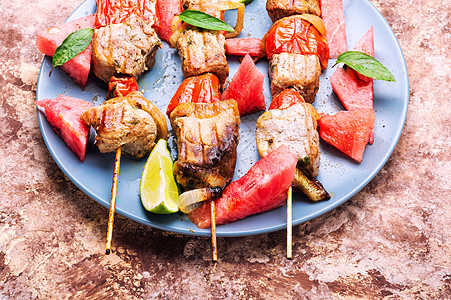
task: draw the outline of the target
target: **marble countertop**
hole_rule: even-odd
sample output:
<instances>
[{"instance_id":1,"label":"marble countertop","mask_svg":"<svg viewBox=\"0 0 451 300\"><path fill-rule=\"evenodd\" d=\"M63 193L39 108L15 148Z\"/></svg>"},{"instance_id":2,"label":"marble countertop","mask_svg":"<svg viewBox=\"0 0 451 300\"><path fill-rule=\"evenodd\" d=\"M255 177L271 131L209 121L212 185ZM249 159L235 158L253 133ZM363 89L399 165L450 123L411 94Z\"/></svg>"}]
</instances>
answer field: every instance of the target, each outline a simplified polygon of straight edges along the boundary
<instances>
[{"instance_id":1,"label":"marble countertop","mask_svg":"<svg viewBox=\"0 0 451 300\"><path fill-rule=\"evenodd\" d=\"M150 228L117 215L115 222L113 254L106 256L104 252L108 213L106 209L80 191L61 171L51 157L40 133L34 104L39 68L43 57L34 46L37 30L63 22L82 1L20 0L1 2L0 71L0 123L2 143L0 149L0 299L66 299L129 298L186 299L283 299L298 298L440 299L451 298L451 182L450 128L451 46L451 0L420 1L416 0L371 0L391 25L399 41L406 59L410 80L410 99L406 124L396 149L379 174L360 192L344 204L329 213L293 228L293 260L285 259L285 233L279 232L236 238L218 238L220 263L213 264L210 259L210 242L209 238L177 235Z\"/></svg>"}]
</instances>

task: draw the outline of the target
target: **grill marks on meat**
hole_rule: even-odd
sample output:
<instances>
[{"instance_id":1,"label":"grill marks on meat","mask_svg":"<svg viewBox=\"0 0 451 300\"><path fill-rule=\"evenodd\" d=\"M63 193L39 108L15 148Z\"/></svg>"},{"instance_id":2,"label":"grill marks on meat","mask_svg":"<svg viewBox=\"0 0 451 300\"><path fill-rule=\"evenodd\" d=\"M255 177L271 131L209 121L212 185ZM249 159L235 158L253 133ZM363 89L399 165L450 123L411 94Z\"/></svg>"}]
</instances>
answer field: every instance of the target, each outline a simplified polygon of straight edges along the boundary
<instances>
[{"instance_id":1,"label":"grill marks on meat","mask_svg":"<svg viewBox=\"0 0 451 300\"><path fill-rule=\"evenodd\" d=\"M268 14L273 22L285 17L298 14L306 14L304 13L320 16L321 12L319 0L267 0L266 7Z\"/></svg>"},{"instance_id":2,"label":"grill marks on meat","mask_svg":"<svg viewBox=\"0 0 451 300\"><path fill-rule=\"evenodd\" d=\"M178 151L178 159L174 166L174 172L178 181L185 189L220 186L221 188L230 183L233 177L237 156L236 148L239 140L239 132L240 118L237 103L233 100L219 101L212 103L182 103L171 113L170 118L172 127L176 138Z\"/></svg>"},{"instance_id":3,"label":"grill marks on meat","mask_svg":"<svg viewBox=\"0 0 451 300\"><path fill-rule=\"evenodd\" d=\"M319 58L315 55L305 55L288 53L284 52L279 54L274 54L270 62L270 67L269 74L271 81L271 92L273 97L288 88L292 88L299 92L304 98L306 102L311 103L315 102L315 97L319 87L319 80L321 73L321 68Z\"/></svg>"},{"instance_id":4,"label":"grill marks on meat","mask_svg":"<svg viewBox=\"0 0 451 300\"><path fill-rule=\"evenodd\" d=\"M162 46L160 40L152 27L140 19L132 16L123 23L110 25L94 30L93 43L92 65L94 74L107 83L113 75L122 74L131 75L137 78L145 71L152 68L155 62L155 56L158 49Z\"/></svg>"},{"instance_id":5,"label":"grill marks on meat","mask_svg":"<svg viewBox=\"0 0 451 300\"><path fill-rule=\"evenodd\" d=\"M225 53L225 37L218 31L208 31L195 28L191 28L184 31L180 36L176 44L182 63L182 70L185 77L200 75L206 73L213 73L218 77L221 84L225 82L229 73L229 69Z\"/></svg>"},{"instance_id":6,"label":"grill marks on meat","mask_svg":"<svg viewBox=\"0 0 451 300\"><path fill-rule=\"evenodd\" d=\"M258 150L261 157L265 156L282 145L288 146L291 152L297 156L298 160L298 167L303 170L311 177L316 177L318 173L320 160L319 147L319 135L317 129L317 120L319 116L313 105L306 103L299 103L282 110L277 109L269 110L264 113L258 118L256 136Z\"/></svg>"},{"instance_id":7,"label":"grill marks on meat","mask_svg":"<svg viewBox=\"0 0 451 300\"><path fill-rule=\"evenodd\" d=\"M101 105L90 109L86 111L81 115L81 119L88 125L92 126L96 131L96 144L101 153L115 152L120 146L125 154L138 158L148 155L153 148L157 137L164 135L164 129L161 129L161 124L156 122L151 112L148 108L154 107L152 103L146 99L138 92L134 92L124 97L112 98ZM167 134L167 123L166 125L166 136Z\"/></svg>"},{"instance_id":8,"label":"grill marks on meat","mask_svg":"<svg viewBox=\"0 0 451 300\"><path fill-rule=\"evenodd\" d=\"M225 38L221 31L212 31L189 26L182 32L175 43L175 46L178 50L182 65L182 70L185 77L196 76L208 73L214 73L219 79L221 86L225 83L229 74L229 69L225 53ZM217 8L222 2L222 0L213 0L209 1L201 0L183 0L182 4L185 9L198 10L223 20L223 12Z\"/></svg>"}]
</instances>

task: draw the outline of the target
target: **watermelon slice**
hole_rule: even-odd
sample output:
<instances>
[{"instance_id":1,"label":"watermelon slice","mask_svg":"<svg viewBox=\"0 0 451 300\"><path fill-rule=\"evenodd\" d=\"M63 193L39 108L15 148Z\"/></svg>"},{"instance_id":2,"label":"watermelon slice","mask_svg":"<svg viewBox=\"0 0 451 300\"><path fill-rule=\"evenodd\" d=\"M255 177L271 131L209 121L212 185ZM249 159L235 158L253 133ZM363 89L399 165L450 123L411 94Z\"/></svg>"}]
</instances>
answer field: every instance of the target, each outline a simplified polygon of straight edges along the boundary
<instances>
[{"instance_id":1,"label":"watermelon slice","mask_svg":"<svg viewBox=\"0 0 451 300\"><path fill-rule=\"evenodd\" d=\"M345 52L348 50L347 43L345 28L345 18L342 0L323 0L321 4L322 18L327 30L327 38L329 46L329 58L337 58L340 54Z\"/></svg>"},{"instance_id":2,"label":"watermelon slice","mask_svg":"<svg viewBox=\"0 0 451 300\"><path fill-rule=\"evenodd\" d=\"M360 163L362 160L364 150L369 138L369 134L374 126L375 116L373 109L364 108L360 108L350 111L341 111L333 115L326 115L322 114L318 124L320 128L320 135L322 139L353 159Z\"/></svg>"},{"instance_id":3,"label":"watermelon slice","mask_svg":"<svg viewBox=\"0 0 451 300\"><path fill-rule=\"evenodd\" d=\"M357 43L354 49L355 51L359 51L367 54L373 57L374 57L374 31L372 25L371 27L368 31ZM373 81L373 79L356 72L358 78L363 81L366 82Z\"/></svg>"},{"instance_id":4,"label":"watermelon slice","mask_svg":"<svg viewBox=\"0 0 451 300\"><path fill-rule=\"evenodd\" d=\"M330 80L333 90L346 110L352 110L362 108L373 108L373 81L367 82L359 80L357 76L357 72L349 68L343 68L339 67L334 73L331 77Z\"/></svg>"},{"instance_id":5,"label":"watermelon slice","mask_svg":"<svg viewBox=\"0 0 451 300\"><path fill-rule=\"evenodd\" d=\"M77 156L83 163L86 153L86 148L89 132L89 126L84 123L80 118L81 114L92 107L92 103L68 96L59 95L57 98L51 99L47 99L36 101L37 106L45 110L46 117L53 130L63 139L66 144Z\"/></svg>"},{"instance_id":6,"label":"watermelon slice","mask_svg":"<svg viewBox=\"0 0 451 300\"><path fill-rule=\"evenodd\" d=\"M248 54L252 57L257 59L264 56L261 45L261 39L255 38L231 38L226 40L226 47L225 47L227 55L244 56Z\"/></svg>"},{"instance_id":7,"label":"watermelon slice","mask_svg":"<svg viewBox=\"0 0 451 300\"><path fill-rule=\"evenodd\" d=\"M56 49L64 40L69 34L83 28L94 28L95 17L93 14L85 17L43 30L38 32L37 35L36 45L39 51L44 54L52 57ZM61 68L66 73L76 82L81 86L85 87L87 82L91 64L92 45L90 44L85 50L64 64Z\"/></svg>"},{"instance_id":8,"label":"watermelon slice","mask_svg":"<svg viewBox=\"0 0 451 300\"><path fill-rule=\"evenodd\" d=\"M294 175L297 162L296 156L291 152L287 146L283 145L277 149L258 161L245 175L238 180L231 183L224 191L221 198L215 201L215 210L216 222L218 225L232 222L246 217L250 215L270 210L283 205L286 199L287 191L291 185ZM189 219L199 228L210 228L210 207L209 203L204 202L201 206L188 215Z\"/></svg>"},{"instance_id":9,"label":"watermelon slice","mask_svg":"<svg viewBox=\"0 0 451 300\"><path fill-rule=\"evenodd\" d=\"M160 18L162 28L160 34L161 39L169 43L169 39L172 35L172 31L171 26L174 16L179 15L182 11L181 0L165 0L163 1L157 1L158 10Z\"/></svg>"},{"instance_id":10,"label":"watermelon slice","mask_svg":"<svg viewBox=\"0 0 451 300\"><path fill-rule=\"evenodd\" d=\"M258 70L250 55L246 54L241 63L237 71L234 75L231 82L222 95L222 100L227 100L232 99L237 101L241 117L242 116L259 111L265 110L266 106L265 102L265 98L263 94L263 86L265 75Z\"/></svg>"},{"instance_id":11,"label":"watermelon slice","mask_svg":"<svg viewBox=\"0 0 451 300\"><path fill-rule=\"evenodd\" d=\"M352 110L360 108L369 108L373 109L373 105L374 91L373 87L374 83L373 79L365 76L349 68L344 69L342 68L337 68L337 69L330 79L333 90L336 94L346 110ZM368 31L359 41L354 49L354 50L363 52L374 57L374 37L373 26ZM373 128L369 134L369 143L373 145L374 139Z\"/></svg>"}]
</instances>

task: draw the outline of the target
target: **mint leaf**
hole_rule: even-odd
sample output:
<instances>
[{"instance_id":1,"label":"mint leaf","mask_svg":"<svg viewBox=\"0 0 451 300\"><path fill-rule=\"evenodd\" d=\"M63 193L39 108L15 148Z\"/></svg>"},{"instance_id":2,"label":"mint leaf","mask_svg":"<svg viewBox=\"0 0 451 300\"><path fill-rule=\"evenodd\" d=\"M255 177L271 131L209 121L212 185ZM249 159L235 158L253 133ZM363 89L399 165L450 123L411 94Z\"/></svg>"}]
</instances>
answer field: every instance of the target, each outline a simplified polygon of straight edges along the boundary
<instances>
[{"instance_id":1,"label":"mint leaf","mask_svg":"<svg viewBox=\"0 0 451 300\"><path fill-rule=\"evenodd\" d=\"M356 51L348 51L341 54L338 58L334 66L339 63L343 63L361 74L374 79L389 81L396 81L394 77L390 71L378 61L373 57L362 52Z\"/></svg>"},{"instance_id":2,"label":"mint leaf","mask_svg":"<svg viewBox=\"0 0 451 300\"><path fill-rule=\"evenodd\" d=\"M54 53L52 61L52 68L49 75L50 76L54 67L62 65L86 49L89 45L92 39L94 30L91 28L84 28L69 34L60 46L58 46Z\"/></svg>"},{"instance_id":3,"label":"mint leaf","mask_svg":"<svg viewBox=\"0 0 451 300\"><path fill-rule=\"evenodd\" d=\"M234 28L229 25L223 21L206 13L196 10L184 10L179 16L183 21L189 24L202 28L211 30L215 30L234 31Z\"/></svg>"}]
</instances>

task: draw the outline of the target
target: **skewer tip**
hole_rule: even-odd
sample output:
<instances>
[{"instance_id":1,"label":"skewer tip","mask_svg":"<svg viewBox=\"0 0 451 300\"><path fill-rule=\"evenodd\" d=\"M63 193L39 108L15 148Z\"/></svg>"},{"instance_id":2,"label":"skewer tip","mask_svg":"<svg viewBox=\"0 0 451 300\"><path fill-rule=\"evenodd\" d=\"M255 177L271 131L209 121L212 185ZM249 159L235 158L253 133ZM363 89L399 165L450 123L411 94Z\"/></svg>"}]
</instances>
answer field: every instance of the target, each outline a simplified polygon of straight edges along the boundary
<instances>
[{"instance_id":1,"label":"skewer tip","mask_svg":"<svg viewBox=\"0 0 451 300\"><path fill-rule=\"evenodd\" d=\"M287 192L287 259L291 260L292 258L292 187L290 186Z\"/></svg>"},{"instance_id":2,"label":"skewer tip","mask_svg":"<svg viewBox=\"0 0 451 300\"><path fill-rule=\"evenodd\" d=\"M121 154L121 147L119 147L116 151L113 178L111 194L110 206L108 222L107 234L106 245L106 250L104 254L109 255L111 251L110 250L112 238L114 218L116 202L117 193L118 179L120 166Z\"/></svg>"},{"instance_id":3,"label":"skewer tip","mask_svg":"<svg viewBox=\"0 0 451 300\"><path fill-rule=\"evenodd\" d=\"M212 260L215 264L217 261L217 248L216 233L216 229L215 210L215 202L212 198L210 201L210 207L211 227L211 238L212 256Z\"/></svg>"}]
</instances>

